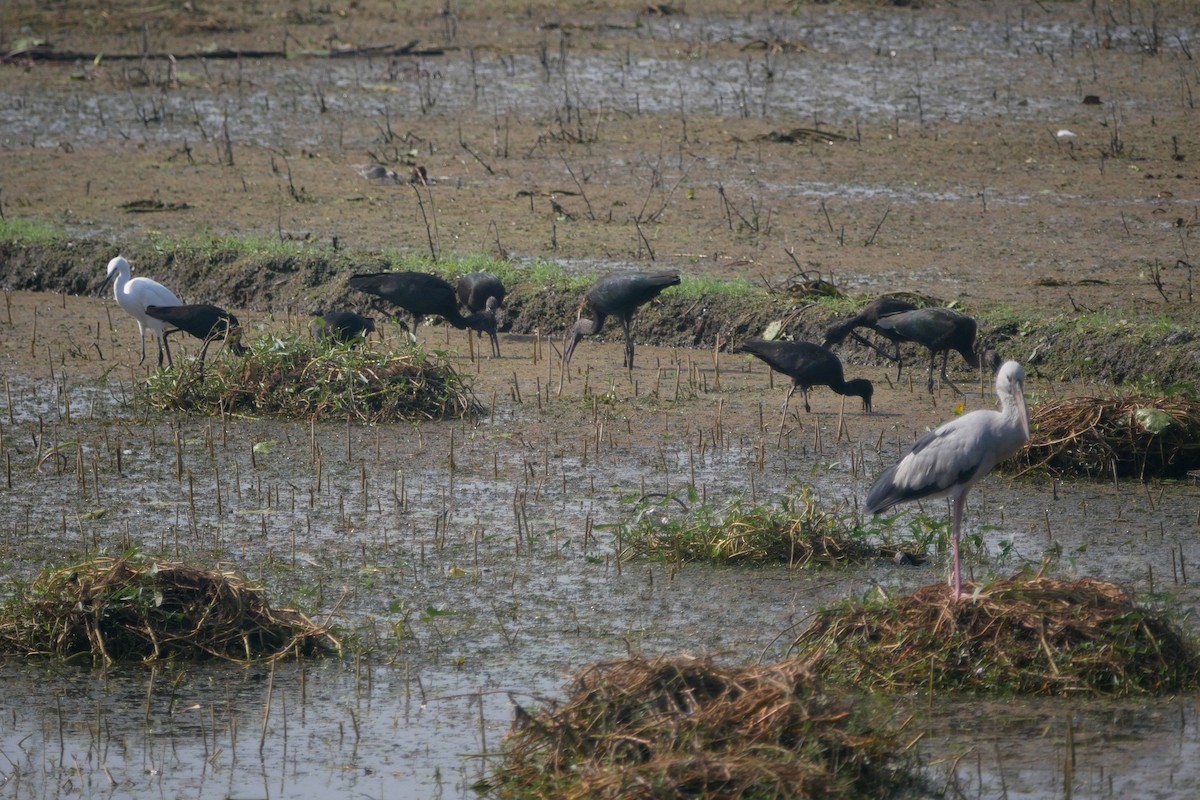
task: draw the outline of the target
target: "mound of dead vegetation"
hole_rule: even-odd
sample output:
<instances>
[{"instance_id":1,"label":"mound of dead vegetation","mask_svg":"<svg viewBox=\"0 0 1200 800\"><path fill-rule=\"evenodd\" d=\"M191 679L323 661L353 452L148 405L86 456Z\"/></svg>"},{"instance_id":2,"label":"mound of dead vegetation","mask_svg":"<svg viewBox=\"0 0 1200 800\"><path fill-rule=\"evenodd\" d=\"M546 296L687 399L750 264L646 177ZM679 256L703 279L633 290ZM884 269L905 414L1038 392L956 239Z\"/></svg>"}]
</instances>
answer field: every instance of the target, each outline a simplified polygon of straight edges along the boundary
<instances>
[{"instance_id":1,"label":"mound of dead vegetation","mask_svg":"<svg viewBox=\"0 0 1200 800\"><path fill-rule=\"evenodd\" d=\"M239 662L340 652L340 644L326 628L315 624L299 611L272 609L261 591L250 587L238 576L180 563L147 558L107 557L41 573L20 597L0 607L0 650L28 655L43 655L101 663L214 658Z\"/></svg>"},{"instance_id":2,"label":"mound of dead vegetation","mask_svg":"<svg viewBox=\"0 0 1200 800\"><path fill-rule=\"evenodd\" d=\"M1020 473L1041 469L1058 476L1125 477L1179 476L1200 465L1200 402L1180 397L1155 397L1140 395L1111 399L1080 397L1038 404L1033 411L1033 435L1023 450L1009 466Z\"/></svg>"},{"instance_id":3,"label":"mound of dead vegetation","mask_svg":"<svg viewBox=\"0 0 1200 800\"><path fill-rule=\"evenodd\" d=\"M204 366L193 360L152 374L145 384L147 402L158 410L207 414L236 413L293 419L348 420L367 423L458 418L481 410L463 377L441 358L414 347L397 352L376 352L361 348L315 345L295 336L289 338L261 337L242 358L225 353Z\"/></svg>"},{"instance_id":4,"label":"mound of dead vegetation","mask_svg":"<svg viewBox=\"0 0 1200 800\"><path fill-rule=\"evenodd\" d=\"M531 714L519 708L505 746L505 766L481 788L492 796L531 798L812 798L875 798L891 796L895 787L911 782L894 735L872 729L851 702L823 690L809 668L797 659L766 665L720 666L705 658L679 657L635 658L589 666L576 679L570 699Z\"/></svg>"},{"instance_id":5,"label":"mound of dead vegetation","mask_svg":"<svg viewBox=\"0 0 1200 800\"><path fill-rule=\"evenodd\" d=\"M1086 578L1073 581L1018 576L978 588L977 596L953 600L948 585L926 585L907 597L841 605L821 612L793 646L823 677L867 692L958 691L979 693L1116 696L1187 692L1200 689L1200 664L1194 644L1172 623L1158 613L1136 606L1131 597L1114 584Z\"/></svg>"}]
</instances>

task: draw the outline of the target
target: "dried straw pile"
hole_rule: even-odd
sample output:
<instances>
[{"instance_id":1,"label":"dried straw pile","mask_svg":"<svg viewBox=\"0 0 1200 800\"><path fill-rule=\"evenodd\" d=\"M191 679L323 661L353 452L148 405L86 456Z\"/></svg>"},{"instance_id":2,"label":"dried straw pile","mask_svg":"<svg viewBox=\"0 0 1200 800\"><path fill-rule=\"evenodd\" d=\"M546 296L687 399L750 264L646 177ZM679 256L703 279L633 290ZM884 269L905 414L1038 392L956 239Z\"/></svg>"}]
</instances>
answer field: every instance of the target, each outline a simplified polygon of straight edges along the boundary
<instances>
[{"instance_id":1,"label":"dried straw pile","mask_svg":"<svg viewBox=\"0 0 1200 800\"><path fill-rule=\"evenodd\" d=\"M63 569L43 571L21 597L0 607L0 649L30 655L47 655L105 663L136 660L151 661L168 658L219 659L239 662L340 651L340 643L324 628L315 624L299 611L271 609L261 592L248 587L242 578L177 562L124 558L100 558Z\"/></svg>"},{"instance_id":2,"label":"dried straw pile","mask_svg":"<svg viewBox=\"0 0 1200 800\"><path fill-rule=\"evenodd\" d=\"M1176 626L1158 614L1136 606L1130 597L1114 584L1088 579L1072 581L1017 576L991 584L977 598L952 601L946 584L927 585L906 597L864 605L847 604L822 612L793 645L826 678L869 692L926 690L1049 695L1125 695L1195 691L1200 687L1200 664L1195 647Z\"/></svg>"},{"instance_id":3,"label":"dried straw pile","mask_svg":"<svg viewBox=\"0 0 1200 800\"><path fill-rule=\"evenodd\" d=\"M418 349L379 353L363 349L317 347L296 337L281 339L263 337L240 359L226 354L202 370L196 361L150 375L145 387L148 404L159 410L212 414L241 413L296 419L352 420L363 423L455 418L478 412L479 406L462 376L443 360Z\"/></svg>"},{"instance_id":4,"label":"dried straw pile","mask_svg":"<svg viewBox=\"0 0 1200 800\"><path fill-rule=\"evenodd\" d=\"M1023 451L1009 464L1009 468L1021 473L1037 469L1064 476L1125 477L1178 476L1200 465L1200 403L1180 397L1131 396L1125 398L1107 399L1080 397L1040 404L1034 408L1032 420L1034 433Z\"/></svg>"},{"instance_id":5,"label":"dried straw pile","mask_svg":"<svg viewBox=\"0 0 1200 800\"><path fill-rule=\"evenodd\" d=\"M888 796L892 788L909 780L908 774L893 767L899 760L894 737L870 729L845 701L824 693L808 667L796 659L763 666L718 666L709 659L685 657L636 658L590 666L577 677L572 695L566 702L531 715L520 709L506 744L506 766L483 787L493 796L529 798L809 798L864 798Z\"/></svg>"}]
</instances>

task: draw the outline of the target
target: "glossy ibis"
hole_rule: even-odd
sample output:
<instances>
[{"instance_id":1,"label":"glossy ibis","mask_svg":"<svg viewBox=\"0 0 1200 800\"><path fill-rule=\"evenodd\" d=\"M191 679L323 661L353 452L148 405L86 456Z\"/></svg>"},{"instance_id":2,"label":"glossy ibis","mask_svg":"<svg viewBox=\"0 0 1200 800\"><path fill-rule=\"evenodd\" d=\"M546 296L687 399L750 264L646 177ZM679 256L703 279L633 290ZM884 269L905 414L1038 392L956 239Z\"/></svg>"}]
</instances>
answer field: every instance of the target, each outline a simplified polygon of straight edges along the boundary
<instances>
[{"instance_id":1,"label":"glossy ibis","mask_svg":"<svg viewBox=\"0 0 1200 800\"><path fill-rule=\"evenodd\" d=\"M375 332L375 323L373 319L350 311L331 311L317 317L310 326L313 337L318 340L328 340L354 346L363 342L369 334Z\"/></svg>"},{"instance_id":2,"label":"glossy ibis","mask_svg":"<svg viewBox=\"0 0 1200 800\"><path fill-rule=\"evenodd\" d=\"M215 305L203 304L186 304L182 305L148 305L145 309L146 314L156 320L172 327L163 331L164 346L170 333L181 331L203 341L199 359L202 368L208 346L215 340L224 340L235 355L242 355L248 350L240 342L241 329L236 316Z\"/></svg>"},{"instance_id":3,"label":"glossy ibis","mask_svg":"<svg viewBox=\"0 0 1200 800\"><path fill-rule=\"evenodd\" d=\"M849 335L862 344L867 345L891 360L897 362L897 380L899 380L902 363L899 345L903 340L892 331L878 326L879 317L902 312L916 310L916 305L900 299L884 296L870 302L856 315L828 329L821 345L828 348L838 345ZM891 355L882 350L876 345L869 342L856 332L856 328L871 328L878 334L893 342L895 346L895 354Z\"/></svg>"},{"instance_id":4,"label":"glossy ibis","mask_svg":"<svg viewBox=\"0 0 1200 800\"><path fill-rule=\"evenodd\" d=\"M809 390L816 386L827 386L837 393L846 396L855 396L862 399L864 412L870 413L873 387L870 381L861 378L848 381L844 379L843 367L838 357L825 347L810 342L772 341L756 338L745 341L734 351L748 353L762 360L773 370L793 379L782 408L785 414L792 395L797 388L801 390L807 412L811 412L808 396Z\"/></svg>"},{"instance_id":5,"label":"glossy ibis","mask_svg":"<svg viewBox=\"0 0 1200 800\"><path fill-rule=\"evenodd\" d=\"M440 316L457 329L469 329L489 334L494 355L499 357L499 347L496 332L496 316L493 308L488 308L465 317L459 311L455 288L445 280L433 274L410 271L361 274L351 276L347 282L350 287L382 298L408 311L413 317L413 336L424 315Z\"/></svg>"},{"instance_id":6,"label":"glossy ibis","mask_svg":"<svg viewBox=\"0 0 1200 800\"><path fill-rule=\"evenodd\" d=\"M586 293L580 305L580 311L584 306L591 307L594 319L579 318L567 335L563 353L562 375L567 372L574 349L582 338L599 333L609 315L617 317L622 324L625 342L625 354L623 365L632 370L634 358L634 346L631 336L630 327L633 316L638 308L654 299L665 289L680 283L680 277L677 273L664 272L660 273L625 273L609 274L598 279Z\"/></svg>"},{"instance_id":7,"label":"glossy ibis","mask_svg":"<svg viewBox=\"0 0 1200 800\"><path fill-rule=\"evenodd\" d=\"M491 272L471 272L460 277L456 284L456 293L460 304L473 313L477 313L488 308L488 298L495 298L497 307L502 306L507 293L504 285L500 278Z\"/></svg>"},{"instance_id":8,"label":"glossy ibis","mask_svg":"<svg viewBox=\"0 0 1200 800\"><path fill-rule=\"evenodd\" d=\"M899 342L914 342L927 348L930 353L927 385L928 391L933 392L933 369L937 354L942 354L941 378L958 394L963 394L946 374L948 357L951 350L959 352L968 365L976 368L985 365L994 371L999 365L999 358L993 350L981 352L976 350L975 343L977 326L974 318L948 308L921 308L880 317L875 326L882 331L889 331Z\"/></svg>"}]
</instances>

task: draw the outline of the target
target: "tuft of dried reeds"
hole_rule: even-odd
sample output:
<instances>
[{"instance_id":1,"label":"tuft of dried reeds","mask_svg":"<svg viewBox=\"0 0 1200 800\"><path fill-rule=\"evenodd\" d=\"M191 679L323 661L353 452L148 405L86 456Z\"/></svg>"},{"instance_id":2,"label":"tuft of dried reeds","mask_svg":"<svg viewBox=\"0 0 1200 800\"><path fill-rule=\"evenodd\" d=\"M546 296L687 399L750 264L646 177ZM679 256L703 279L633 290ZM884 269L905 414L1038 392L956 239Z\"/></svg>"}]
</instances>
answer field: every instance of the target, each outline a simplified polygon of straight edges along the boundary
<instances>
[{"instance_id":1,"label":"tuft of dried reeds","mask_svg":"<svg viewBox=\"0 0 1200 800\"><path fill-rule=\"evenodd\" d=\"M204 369L196 361L151 374L144 387L149 405L159 410L204 413L245 413L295 419L354 420L363 424L408 420L456 418L483 411L463 377L442 358L414 347L397 352L377 352L345 346L316 346L295 335L288 337L259 337L244 357L234 358L224 354Z\"/></svg>"},{"instance_id":2,"label":"tuft of dried reeds","mask_svg":"<svg viewBox=\"0 0 1200 800\"><path fill-rule=\"evenodd\" d=\"M0 606L0 649L28 655L45 655L104 664L125 661L155 661L168 658L217 659L246 662L341 652L340 643L325 626L319 626L298 610L271 608L261 591L250 587L242 577L173 561L128 556L99 558L63 568L43 571L21 596Z\"/></svg>"},{"instance_id":3,"label":"tuft of dried reeds","mask_svg":"<svg viewBox=\"0 0 1200 800\"><path fill-rule=\"evenodd\" d=\"M662 797L847 798L884 797L912 778L893 733L875 729L850 701L823 689L806 663L794 659L766 665L721 666L707 658L661 656L650 660L638 657L588 666L577 677L569 700L532 713L518 707L513 727L506 740L504 767L480 788L493 796L532 798L658 798Z\"/></svg>"},{"instance_id":4,"label":"tuft of dried reeds","mask_svg":"<svg viewBox=\"0 0 1200 800\"><path fill-rule=\"evenodd\" d=\"M792 648L827 679L868 692L957 691L978 693L1117 696L1195 691L1200 687L1200 661L1194 644L1164 615L1137 606L1129 595L1114 584L1087 578L1071 581L1017 575L978 589L976 596L955 601L947 584L927 585L905 597L860 603L847 602L821 612Z\"/></svg>"},{"instance_id":5,"label":"tuft of dried reeds","mask_svg":"<svg viewBox=\"0 0 1200 800\"><path fill-rule=\"evenodd\" d=\"M1007 469L1023 474L1033 470L1043 470L1057 476L1126 477L1179 476L1200 465L1200 402L1182 397L1159 397L1138 395L1120 398L1078 397L1038 404L1034 409L1032 419L1033 435L1023 450L1007 465Z\"/></svg>"}]
</instances>

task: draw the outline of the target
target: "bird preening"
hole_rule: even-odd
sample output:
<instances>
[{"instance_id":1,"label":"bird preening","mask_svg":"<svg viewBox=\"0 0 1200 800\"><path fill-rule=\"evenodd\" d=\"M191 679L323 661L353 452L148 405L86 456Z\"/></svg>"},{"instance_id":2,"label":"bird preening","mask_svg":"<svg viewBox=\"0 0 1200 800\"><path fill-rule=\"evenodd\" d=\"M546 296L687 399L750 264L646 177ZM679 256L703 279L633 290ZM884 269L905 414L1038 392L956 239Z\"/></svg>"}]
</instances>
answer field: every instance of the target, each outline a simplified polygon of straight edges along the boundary
<instances>
[{"instance_id":1,"label":"bird preening","mask_svg":"<svg viewBox=\"0 0 1200 800\"><path fill-rule=\"evenodd\" d=\"M562 389L562 376L567 373L574 350L582 338L598 334L609 316L617 317L623 328L625 347L623 366L632 370L634 358L634 347L630 328L633 317L637 309L653 300L668 287L681 284L679 273L662 272L658 273L614 273L599 278L586 293L580 305L580 312L585 307L590 308L593 315L591 319L580 317L568 332L564 345L559 391Z\"/></svg>"},{"instance_id":2,"label":"bird preening","mask_svg":"<svg viewBox=\"0 0 1200 800\"><path fill-rule=\"evenodd\" d=\"M348 280L348 285L352 288L381 298L409 312L413 318L411 333L415 341L415 331L425 315L439 315L455 328L475 330L489 335L494 356L499 357L495 305L489 303L484 310L465 316L460 312L455 286L434 274L412 271L354 274Z\"/></svg>"},{"instance_id":3,"label":"bird preening","mask_svg":"<svg viewBox=\"0 0 1200 800\"><path fill-rule=\"evenodd\" d=\"M900 459L878 477L867 495L864 509L867 514L881 513L897 504L910 501L948 497L952 500L952 588L954 600L962 597L960 542L963 512L968 491L999 463L1017 454L1030 437L1030 419L1024 395L1025 370L1018 362L1008 360L999 369L995 385L1001 410L977 410L947 422L919 438Z\"/></svg>"},{"instance_id":4,"label":"bird preening","mask_svg":"<svg viewBox=\"0 0 1200 800\"><path fill-rule=\"evenodd\" d=\"M137 321L141 343L141 358L139 363L144 363L146 354L145 345L146 330L152 331L158 346L158 366L162 366L165 349L168 364L174 365L164 333L164 322L146 313L147 305L178 306L183 303L170 289L147 277L132 277L130 264L123 256L118 255L108 262L105 283L113 282L115 299L119 306Z\"/></svg>"}]
</instances>

